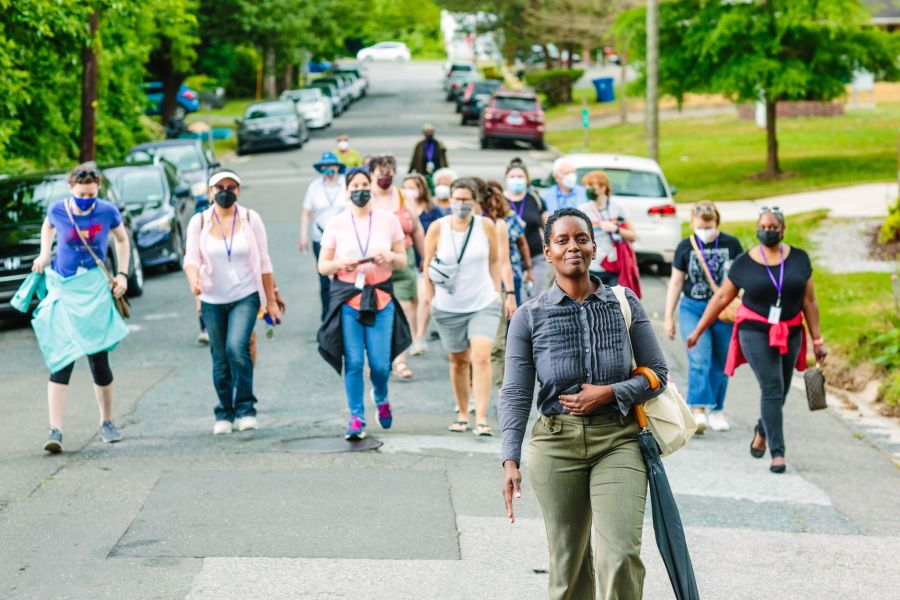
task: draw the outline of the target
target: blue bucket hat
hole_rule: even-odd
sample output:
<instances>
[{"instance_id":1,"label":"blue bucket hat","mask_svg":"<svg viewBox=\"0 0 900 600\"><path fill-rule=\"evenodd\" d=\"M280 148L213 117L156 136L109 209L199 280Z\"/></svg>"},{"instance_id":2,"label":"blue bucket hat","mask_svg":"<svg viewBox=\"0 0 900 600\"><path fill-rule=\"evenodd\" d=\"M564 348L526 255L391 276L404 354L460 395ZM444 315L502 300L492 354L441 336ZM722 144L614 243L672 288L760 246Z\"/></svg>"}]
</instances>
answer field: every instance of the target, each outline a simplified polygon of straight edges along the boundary
<instances>
[{"instance_id":1,"label":"blue bucket hat","mask_svg":"<svg viewBox=\"0 0 900 600\"><path fill-rule=\"evenodd\" d=\"M320 172L327 166L333 166L337 167L340 174L344 173L346 169L345 165L340 161L334 152L327 151L322 154L320 159L313 165L316 171Z\"/></svg>"}]
</instances>

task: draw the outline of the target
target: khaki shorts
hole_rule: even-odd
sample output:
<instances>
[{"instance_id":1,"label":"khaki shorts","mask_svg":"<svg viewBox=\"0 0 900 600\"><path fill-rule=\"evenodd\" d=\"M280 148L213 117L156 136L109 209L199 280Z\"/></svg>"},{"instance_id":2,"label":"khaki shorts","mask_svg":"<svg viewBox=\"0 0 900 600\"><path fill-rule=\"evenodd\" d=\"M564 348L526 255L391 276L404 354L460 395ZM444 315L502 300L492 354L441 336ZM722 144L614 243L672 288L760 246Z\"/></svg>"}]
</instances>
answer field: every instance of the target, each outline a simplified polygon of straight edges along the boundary
<instances>
[{"instance_id":1,"label":"khaki shorts","mask_svg":"<svg viewBox=\"0 0 900 600\"><path fill-rule=\"evenodd\" d=\"M469 340L476 336L490 340L496 339L500 316L500 301L494 301L488 306L478 311L469 313L458 313L442 311L436 308L432 308L432 318L445 350L449 353L463 352L470 347Z\"/></svg>"},{"instance_id":2,"label":"khaki shorts","mask_svg":"<svg viewBox=\"0 0 900 600\"><path fill-rule=\"evenodd\" d=\"M399 301L406 302L417 299L417 273L414 249L411 247L406 250L408 263L405 268L392 271L392 280L395 296Z\"/></svg>"}]
</instances>

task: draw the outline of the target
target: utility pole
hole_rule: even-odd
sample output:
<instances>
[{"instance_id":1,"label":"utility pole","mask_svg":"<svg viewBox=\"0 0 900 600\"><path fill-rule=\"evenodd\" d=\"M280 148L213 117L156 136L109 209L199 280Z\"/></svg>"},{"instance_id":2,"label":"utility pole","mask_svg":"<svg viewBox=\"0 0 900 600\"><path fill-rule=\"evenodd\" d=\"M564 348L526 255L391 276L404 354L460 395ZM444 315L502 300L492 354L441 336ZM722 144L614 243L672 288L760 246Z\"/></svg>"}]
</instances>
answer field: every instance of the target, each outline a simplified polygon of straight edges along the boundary
<instances>
[{"instance_id":1,"label":"utility pole","mask_svg":"<svg viewBox=\"0 0 900 600\"><path fill-rule=\"evenodd\" d=\"M659 161L658 99L659 95L658 85L659 71L659 13L658 0L647 0L647 18L646 22L647 38L646 58L647 62L646 103L646 115L645 124L648 149L648 155L651 159Z\"/></svg>"},{"instance_id":2,"label":"utility pole","mask_svg":"<svg viewBox=\"0 0 900 600\"><path fill-rule=\"evenodd\" d=\"M98 13L94 10L89 19L90 37L82 49L82 86L81 109L80 150L79 159L81 163L96 160L96 147L95 143L96 131L97 83L97 60L96 41L98 29Z\"/></svg>"}]
</instances>

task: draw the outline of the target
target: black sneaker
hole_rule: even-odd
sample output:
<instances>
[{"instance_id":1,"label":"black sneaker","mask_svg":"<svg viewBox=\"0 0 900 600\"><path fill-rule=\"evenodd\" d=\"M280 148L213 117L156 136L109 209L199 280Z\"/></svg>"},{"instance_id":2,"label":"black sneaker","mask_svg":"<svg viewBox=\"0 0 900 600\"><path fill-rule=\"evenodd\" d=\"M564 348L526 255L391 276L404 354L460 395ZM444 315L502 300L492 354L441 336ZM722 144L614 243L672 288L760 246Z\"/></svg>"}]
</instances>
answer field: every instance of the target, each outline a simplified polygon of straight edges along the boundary
<instances>
[{"instance_id":1,"label":"black sneaker","mask_svg":"<svg viewBox=\"0 0 900 600\"><path fill-rule=\"evenodd\" d=\"M63 436L60 430L51 427L48 438L42 449L51 454L57 454L63 451L62 442Z\"/></svg>"}]
</instances>

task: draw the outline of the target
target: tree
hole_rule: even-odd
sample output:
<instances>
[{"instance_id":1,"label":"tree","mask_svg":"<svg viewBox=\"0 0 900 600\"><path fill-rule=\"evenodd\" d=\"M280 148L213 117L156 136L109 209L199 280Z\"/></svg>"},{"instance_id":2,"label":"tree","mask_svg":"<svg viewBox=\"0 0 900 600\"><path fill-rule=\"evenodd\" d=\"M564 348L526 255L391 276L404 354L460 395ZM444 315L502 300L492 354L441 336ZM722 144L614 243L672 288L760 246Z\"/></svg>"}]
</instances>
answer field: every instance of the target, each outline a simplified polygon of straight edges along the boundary
<instances>
[{"instance_id":1,"label":"tree","mask_svg":"<svg viewBox=\"0 0 900 600\"><path fill-rule=\"evenodd\" d=\"M175 118L178 107L177 98L179 88L190 71L196 58L195 46L199 43L197 13L199 8L198 0L150 0L144 3L146 14L153 28L148 39L154 44L148 65L148 71L163 83L163 101L161 111L161 119L164 124Z\"/></svg>"},{"instance_id":2,"label":"tree","mask_svg":"<svg viewBox=\"0 0 900 600\"><path fill-rule=\"evenodd\" d=\"M737 102L765 101L767 117L767 159L764 177L775 178L782 174L778 152L777 127L777 102L802 100L828 101L842 96L854 72L864 68L880 78L896 78L900 73L898 37L868 26L869 17L859 0L746 0L742 2L715 0L679 0L660 4L660 91L681 101L687 92L720 93ZM637 28L644 32L632 38L628 53L642 62L645 58L644 9L636 9L622 15L616 29Z\"/></svg>"}]
</instances>

